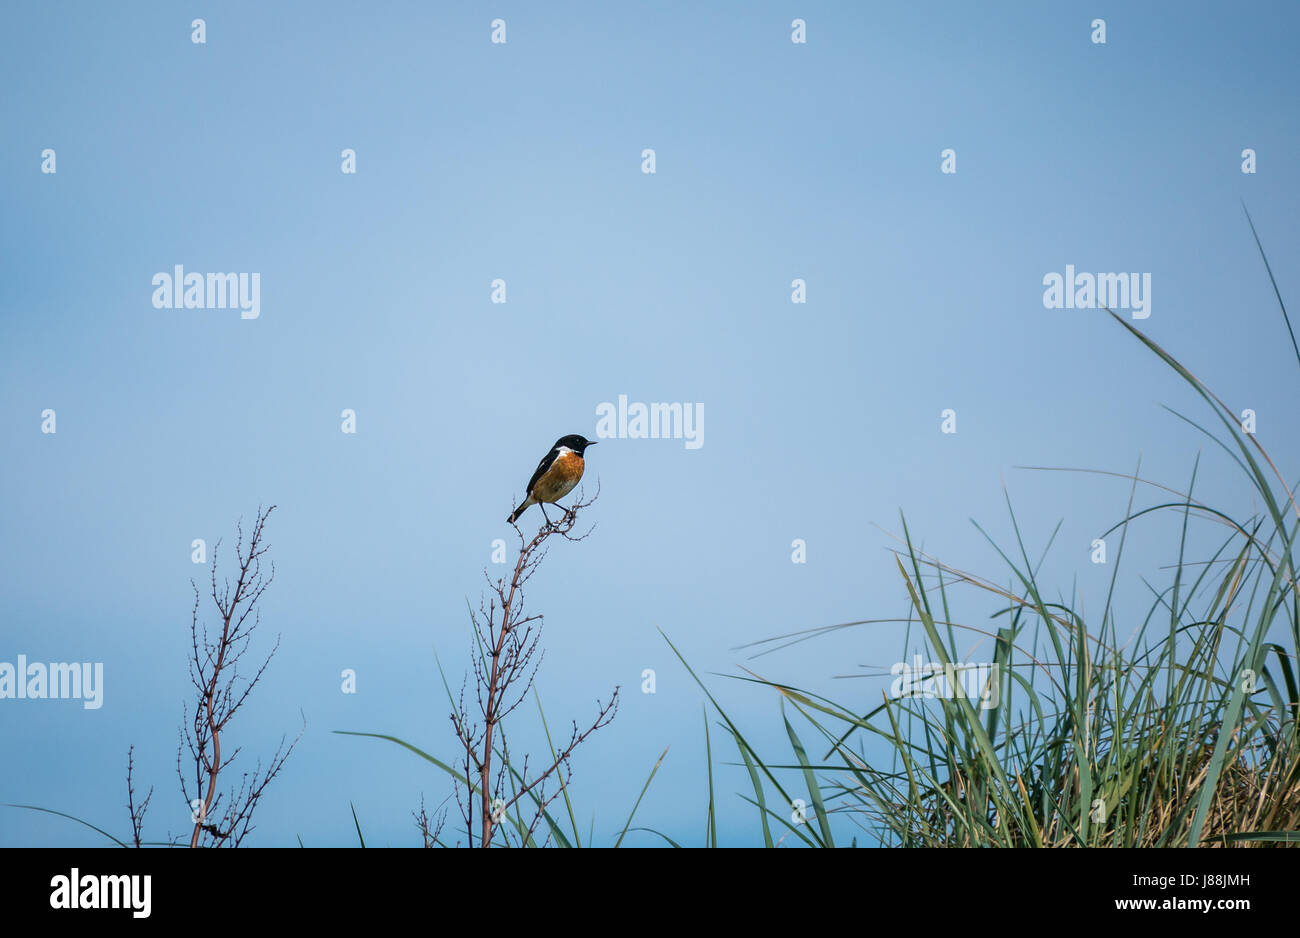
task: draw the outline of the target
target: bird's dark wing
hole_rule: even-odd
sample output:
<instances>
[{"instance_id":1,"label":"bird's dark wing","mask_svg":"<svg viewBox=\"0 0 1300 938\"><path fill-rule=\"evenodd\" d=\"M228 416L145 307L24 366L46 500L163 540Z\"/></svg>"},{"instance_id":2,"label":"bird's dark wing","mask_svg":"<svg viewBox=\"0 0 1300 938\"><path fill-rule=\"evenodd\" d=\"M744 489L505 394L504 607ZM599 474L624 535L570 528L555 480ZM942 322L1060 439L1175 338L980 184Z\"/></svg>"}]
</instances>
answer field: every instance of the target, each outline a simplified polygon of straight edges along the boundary
<instances>
[{"instance_id":1,"label":"bird's dark wing","mask_svg":"<svg viewBox=\"0 0 1300 938\"><path fill-rule=\"evenodd\" d=\"M539 463L534 473L530 479L525 489L525 494L530 494L534 486L542 476L552 465L558 454L558 449L552 449Z\"/></svg>"}]
</instances>

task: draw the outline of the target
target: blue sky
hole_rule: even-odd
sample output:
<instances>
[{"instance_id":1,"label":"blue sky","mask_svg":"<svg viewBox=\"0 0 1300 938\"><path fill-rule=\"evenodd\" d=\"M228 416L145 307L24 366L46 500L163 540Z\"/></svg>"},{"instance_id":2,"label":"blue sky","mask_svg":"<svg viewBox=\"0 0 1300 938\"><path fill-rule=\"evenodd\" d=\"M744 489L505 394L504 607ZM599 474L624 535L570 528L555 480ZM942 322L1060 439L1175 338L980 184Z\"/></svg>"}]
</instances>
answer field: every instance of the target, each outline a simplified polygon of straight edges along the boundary
<instances>
[{"instance_id":1,"label":"blue sky","mask_svg":"<svg viewBox=\"0 0 1300 938\"><path fill-rule=\"evenodd\" d=\"M589 453L588 481L601 483L591 539L554 548L527 597L547 618L539 690L552 726L593 716L595 701L622 685L621 712L575 759L574 797L601 842L612 843L659 753L670 750L637 818L683 842L701 842L706 805L702 695L660 637L666 632L774 762L790 758L774 696L727 679L742 664L867 708L888 681L836 677L900 660L900 631L865 627L752 661L736 646L805 627L906 613L906 594L889 553L902 511L923 546L964 570L1003 571L971 519L1006 539L1005 483L1031 545L1063 526L1043 575L1066 595L1103 596L1110 570L1088 563L1089 542L1123 514L1125 482L1015 468L1043 464L1132 472L1181 486L1205 442L1159 405L1205 416L1182 383L1101 311L1044 309L1043 275L1066 269L1151 273L1151 316L1138 324L1236 407L1257 410L1260 439L1282 467L1296 467L1296 362L1241 208L1249 206L1285 298L1295 299L1300 229L1295 5L931 4L341 5L8 4L0 31L0 441L0 660L103 661L104 706L90 712L73 701L0 700L1 801L43 804L125 834L125 751L135 744L138 778L157 789L145 833L159 840L189 824L174 772L189 634L191 540L226 538L262 504L278 504L267 531L278 578L264 599L262 649L280 634L280 651L231 731L251 760L307 719L304 739L262 805L251 844L351 844L351 801L371 844L415 845L410 810L448 797L449 784L405 750L331 730L388 732L438 754L454 752L435 654L458 685L492 545L539 457L563 433L595 435L597 406L617 400L703 404L703 446L672 439L607 439ZM261 311L154 308L153 276L173 269L260 274ZM4 809L0 845L97 843L96 835L61 819ZM718 767L722 841L756 842L744 769ZM1173 560L1158 523L1138 539L1121 589L1136 628L1147 598L1138 576ZM1197 488L1230 509L1251 509L1233 468L1207 447ZM542 748L528 716L513 744ZM342 669L356 669L358 694L340 693ZM494 17L507 21L507 43L489 42ZM206 18L206 44L190 41L193 17ZM807 21L807 43L790 42L794 17ZM1258 172L1242 174L1242 149L1257 151ZM639 692L644 668L656 670L656 694ZM944 409L957 411L957 433L939 432ZM956 150L956 174L939 171L943 149ZM1105 45L1089 40L1095 17L1107 22ZM340 432L342 410L356 411L357 433ZM494 279L507 282L507 303L490 302ZM793 539L806 541L807 563L791 563ZM57 412L57 434L40 432L45 409ZM806 281L807 303L790 302L794 279ZM41 173L44 149L55 149L57 173Z\"/></svg>"}]
</instances>

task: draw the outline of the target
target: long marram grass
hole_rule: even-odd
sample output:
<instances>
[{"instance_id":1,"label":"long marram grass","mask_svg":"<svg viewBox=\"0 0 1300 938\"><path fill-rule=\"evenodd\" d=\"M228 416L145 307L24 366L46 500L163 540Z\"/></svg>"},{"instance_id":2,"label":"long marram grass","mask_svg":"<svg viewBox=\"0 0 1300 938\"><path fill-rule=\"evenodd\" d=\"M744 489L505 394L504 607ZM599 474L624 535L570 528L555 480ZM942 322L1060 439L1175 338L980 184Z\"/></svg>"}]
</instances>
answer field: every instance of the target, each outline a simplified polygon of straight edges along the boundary
<instances>
[{"instance_id":1,"label":"long marram grass","mask_svg":"<svg viewBox=\"0 0 1300 938\"><path fill-rule=\"evenodd\" d=\"M904 643L918 640L938 667L961 669L958 638L983 638L994 666L973 694L956 680L950 695L884 697L867 713L752 673L742 678L776 690L794 759L764 760L701 682L749 773L764 844L836 845L833 832L847 821L877 843L893 846L1090 846L1157 847L1282 845L1300 843L1300 675L1300 605L1296 590L1295 547L1300 518L1295 492L1254 434L1245 432L1234 412L1183 364L1112 310L1110 316L1193 388L1218 420L1208 427L1176 414L1230 454L1257 512L1241 519L1197 497L1195 465L1184 491L1130 474L1128 509L1105 537L1119 536L1105 604L1095 616L1048 597L1008 499L1014 543L995 547L1005 567L995 580L958 569L916 548L904 518L894 563L910 604ZM1153 584L1147 608L1118 610L1113 604L1129 528L1170 512L1179 524L1167 583ZM879 618L756 642L774 648ZM1300 350L1272 271L1255 236L1299 364ZM993 614L993 623L965 621L957 612L981 601ZM1189 555L1189 540L1203 531L1214 536L1211 556Z\"/></svg>"}]
</instances>

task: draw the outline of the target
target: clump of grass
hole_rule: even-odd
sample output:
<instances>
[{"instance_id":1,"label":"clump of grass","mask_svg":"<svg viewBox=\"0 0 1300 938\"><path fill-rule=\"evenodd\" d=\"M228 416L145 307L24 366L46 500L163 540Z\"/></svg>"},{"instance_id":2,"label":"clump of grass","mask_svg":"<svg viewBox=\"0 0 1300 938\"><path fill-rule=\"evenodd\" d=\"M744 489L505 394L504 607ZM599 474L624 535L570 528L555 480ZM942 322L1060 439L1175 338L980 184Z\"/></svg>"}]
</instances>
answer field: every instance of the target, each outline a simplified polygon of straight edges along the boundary
<instances>
[{"instance_id":1,"label":"clump of grass","mask_svg":"<svg viewBox=\"0 0 1300 938\"><path fill-rule=\"evenodd\" d=\"M910 601L904 650L919 623L919 639L937 665L960 667L957 636L979 635L991 641L991 673L974 695L957 686L951 697L887 697L867 714L755 674L747 678L778 691L795 761L781 764L762 759L712 698L750 776L765 845L773 845L772 824L786 828L781 839L813 846L834 846L832 819L854 822L881 844L900 846L1182 846L1300 844L1300 674L1300 607L1296 587L1295 548L1300 519L1294 491L1254 435L1243 431L1233 411L1173 356L1110 309L1106 312L1193 387L1223 425L1216 434L1178 413L1234 458L1260 512L1239 520L1194 496L1196 469L1185 493L1131 475L1128 509L1114 529L1121 537L1106 603L1091 619L1062 601L1049 602L1008 501L1016 543L1006 551L989 538L1006 565L1007 585L957 569L916 548L904 518L896 564ZM1157 589L1134 635L1121 641L1119 612L1111 605L1129 526L1172 511L1182 524L1170 582ZM971 593L991 602L995 627L959 621L954 608ZM1209 560L1188 556L1189 532L1204 524L1222 533ZM787 705L801 715L818 746L808 747L785 712ZM1255 236L1297 357L1300 353L1281 295ZM788 808L804 790L811 804L806 818ZM1138 491L1159 493L1156 503L1135 509ZM798 633L767 641L791 642L812 636ZM867 624L855 621L813 633Z\"/></svg>"}]
</instances>

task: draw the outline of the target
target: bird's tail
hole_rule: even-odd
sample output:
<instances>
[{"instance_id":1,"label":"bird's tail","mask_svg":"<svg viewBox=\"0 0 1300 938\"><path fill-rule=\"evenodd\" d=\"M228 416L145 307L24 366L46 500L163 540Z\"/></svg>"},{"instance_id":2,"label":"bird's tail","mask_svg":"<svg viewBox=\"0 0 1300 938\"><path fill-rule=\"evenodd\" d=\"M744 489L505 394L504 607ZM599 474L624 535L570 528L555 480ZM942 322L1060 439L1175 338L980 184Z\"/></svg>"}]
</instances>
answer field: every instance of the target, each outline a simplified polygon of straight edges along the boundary
<instances>
[{"instance_id":1,"label":"bird's tail","mask_svg":"<svg viewBox=\"0 0 1300 938\"><path fill-rule=\"evenodd\" d=\"M509 524L514 524L516 521L529 506L535 502L530 495L523 503L514 510L507 520Z\"/></svg>"}]
</instances>

